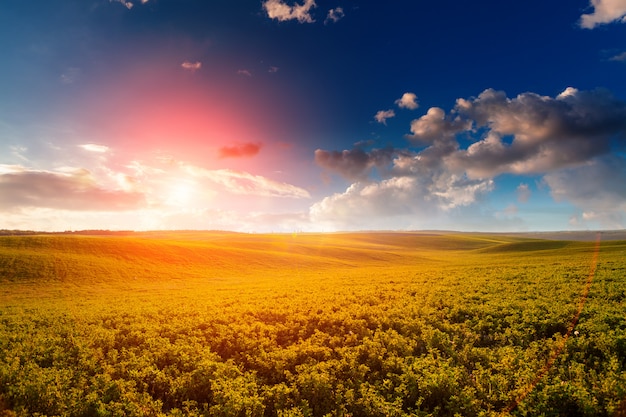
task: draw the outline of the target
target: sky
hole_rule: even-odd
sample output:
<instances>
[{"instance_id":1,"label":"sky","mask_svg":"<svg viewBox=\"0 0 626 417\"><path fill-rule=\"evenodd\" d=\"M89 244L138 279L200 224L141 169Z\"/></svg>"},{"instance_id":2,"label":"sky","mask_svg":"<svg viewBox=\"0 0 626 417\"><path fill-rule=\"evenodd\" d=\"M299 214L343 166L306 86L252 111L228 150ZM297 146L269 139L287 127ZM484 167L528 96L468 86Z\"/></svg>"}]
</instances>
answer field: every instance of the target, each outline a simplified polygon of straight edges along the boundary
<instances>
[{"instance_id":1,"label":"sky","mask_svg":"<svg viewBox=\"0 0 626 417\"><path fill-rule=\"evenodd\" d=\"M3 0L0 11L0 229L55 231L94 229L123 230L187 229L273 232L379 230L537 231L626 229L626 0L537 0L517 1L405 0L360 2L355 0L30 0Z\"/></svg>"}]
</instances>

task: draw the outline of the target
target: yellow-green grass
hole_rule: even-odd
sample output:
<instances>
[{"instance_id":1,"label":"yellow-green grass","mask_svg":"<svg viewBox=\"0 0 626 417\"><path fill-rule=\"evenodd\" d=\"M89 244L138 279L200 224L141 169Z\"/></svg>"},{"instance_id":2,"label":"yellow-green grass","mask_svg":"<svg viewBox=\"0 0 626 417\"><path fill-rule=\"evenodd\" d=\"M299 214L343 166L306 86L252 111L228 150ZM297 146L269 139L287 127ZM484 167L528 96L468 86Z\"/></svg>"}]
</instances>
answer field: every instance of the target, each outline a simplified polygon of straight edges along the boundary
<instances>
[{"instance_id":1,"label":"yellow-green grass","mask_svg":"<svg viewBox=\"0 0 626 417\"><path fill-rule=\"evenodd\" d=\"M626 393L626 241L596 242L553 241L503 235L438 233L242 234L192 231L139 233L111 236L49 235L0 237L0 410L21 415L345 415L617 415Z\"/></svg>"}]
</instances>

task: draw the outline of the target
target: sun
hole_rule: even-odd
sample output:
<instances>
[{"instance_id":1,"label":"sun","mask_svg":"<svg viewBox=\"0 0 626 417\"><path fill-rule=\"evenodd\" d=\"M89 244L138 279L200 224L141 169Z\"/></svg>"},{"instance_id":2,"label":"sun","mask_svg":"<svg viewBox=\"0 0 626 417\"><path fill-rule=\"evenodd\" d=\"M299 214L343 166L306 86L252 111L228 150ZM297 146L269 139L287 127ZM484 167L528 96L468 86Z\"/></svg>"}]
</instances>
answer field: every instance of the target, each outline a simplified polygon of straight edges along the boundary
<instances>
[{"instance_id":1,"label":"sun","mask_svg":"<svg viewBox=\"0 0 626 417\"><path fill-rule=\"evenodd\" d=\"M166 205L183 207L188 205L192 202L197 190L196 189L196 185L193 181L181 179L180 180L176 180L167 186L166 199Z\"/></svg>"}]
</instances>

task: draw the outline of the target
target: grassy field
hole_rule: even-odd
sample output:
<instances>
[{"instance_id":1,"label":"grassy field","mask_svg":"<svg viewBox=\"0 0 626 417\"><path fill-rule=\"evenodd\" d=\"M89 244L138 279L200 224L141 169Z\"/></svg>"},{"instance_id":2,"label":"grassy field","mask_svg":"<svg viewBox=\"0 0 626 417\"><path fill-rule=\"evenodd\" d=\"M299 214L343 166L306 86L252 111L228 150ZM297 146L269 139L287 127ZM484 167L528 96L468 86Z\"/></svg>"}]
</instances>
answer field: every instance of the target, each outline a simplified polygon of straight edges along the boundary
<instances>
[{"instance_id":1,"label":"grassy field","mask_svg":"<svg viewBox=\"0 0 626 417\"><path fill-rule=\"evenodd\" d=\"M155 232L111 235L44 235L0 236L0 416L456 416L625 416L626 410L626 241L549 240L497 234L399 233L301 234L276 235L199 232Z\"/></svg>"}]
</instances>

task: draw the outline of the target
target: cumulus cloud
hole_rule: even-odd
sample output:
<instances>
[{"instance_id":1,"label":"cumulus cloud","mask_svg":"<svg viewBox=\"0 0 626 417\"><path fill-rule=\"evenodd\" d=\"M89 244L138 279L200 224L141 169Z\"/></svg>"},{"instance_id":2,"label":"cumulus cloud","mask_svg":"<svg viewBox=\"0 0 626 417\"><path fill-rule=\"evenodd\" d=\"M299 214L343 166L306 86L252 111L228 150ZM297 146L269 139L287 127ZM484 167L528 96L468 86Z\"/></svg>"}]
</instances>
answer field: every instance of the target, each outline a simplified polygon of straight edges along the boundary
<instances>
[{"instance_id":1,"label":"cumulus cloud","mask_svg":"<svg viewBox=\"0 0 626 417\"><path fill-rule=\"evenodd\" d=\"M314 19L311 15L311 9L315 8L316 4L314 0L304 0L303 4L296 4L292 6L289 5L280 0L268 0L263 3L263 7L269 18L281 21L296 20L301 23L313 23Z\"/></svg>"},{"instance_id":2,"label":"cumulus cloud","mask_svg":"<svg viewBox=\"0 0 626 417\"><path fill-rule=\"evenodd\" d=\"M320 166L328 171L336 173L350 180L365 180L369 175L373 168L383 169L391 163L394 152L392 148L374 150L370 152L366 152L360 148L356 148L351 150L335 151L329 151L318 149L315 152L315 162Z\"/></svg>"},{"instance_id":3,"label":"cumulus cloud","mask_svg":"<svg viewBox=\"0 0 626 417\"><path fill-rule=\"evenodd\" d=\"M325 222L329 221L347 224L353 224L361 219L374 219L378 217L394 216L419 211L420 206L415 204L413 197L417 185L415 178L401 177L368 184L357 182L351 185L342 193L336 193L313 205L310 210L311 220Z\"/></svg>"},{"instance_id":4,"label":"cumulus cloud","mask_svg":"<svg viewBox=\"0 0 626 417\"><path fill-rule=\"evenodd\" d=\"M384 180L367 183L357 182L352 184L342 193L336 193L311 206L310 213L312 221L332 223L336 225L361 226L365 224L390 225L396 224L394 218L402 217L420 219L428 225L428 218L441 212L472 205L482 194L492 190L493 181L482 181L449 175L440 174L432 177L406 176L395 176Z\"/></svg>"},{"instance_id":5,"label":"cumulus cloud","mask_svg":"<svg viewBox=\"0 0 626 417\"><path fill-rule=\"evenodd\" d=\"M196 62L184 61L181 65L182 68L189 71L193 73L201 68L202 64L201 62L197 61Z\"/></svg>"},{"instance_id":6,"label":"cumulus cloud","mask_svg":"<svg viewBox=\"0 0 626 417\"><path fill-rule=\"evenodd\" d=\"M408 92L402 95L402 97L396 100L395 103L398 107L406 109L413 110L417 109L419 106L416 94Z\"/></svg>"},{"instance_id":7,"label":"cumulus cloud","mask_svg":"<svg viewBox=\"0 0 626 417\"><path fill-rule=\"evenodd\" d=\"M355 182L342 193L337 193L322 200L311 208L311 217L318 221L333 221L351 223L348 215L390 217L420 215L450 210L470 205L493 188L493 179L472 179L461 173L450 172L436 152L417 152L392 148L367 152L360 149L346 150L340 152L316 151L316 162L328 171L335 172ZM368 177L375 166L383 180L375 180Z\"/></svg>"},{"instance_id":8,"label":"cumulus cloud","mask_svg":"<svg viewBox=\"0 0 626 417\"><path fill-rule=\"evenodd\" d=\"M327 197L312 207L311 214L316 218L328 221L334 216L347 222L347 214L360 209L372 215L400 216L457 210L473 205L494 188L494 178L501 174L542 175L555 200L566 200L584 209L584 218L615 225L625 209L626 162L609 158L613 149L623 149L626 144L626 103L603 90L582 91L569 87L555 97L542 96L528 91L510 99L504 92L488 89L476 97L458 100L450 113L438 107L429 108L425 115L411 121L407 148L365 151L357 147L351 150L337 151L316 150L315 160L325 171L339 174L354 183L343 192ZM526 202L532 194L527 184L521 183L517 189L518 201ZM589 193L593 193L594 198L591 204ZM576 189L578 182L585 184Z\"/></svg>"},{"instance_id":9,"label":"cumulus cloud","mask_svg":"<svg viewBox=\"0 0 626 417\"><path fill-rule=\"evenodd\" d=\"M336 7L338 8L331 9L329 10L326 18L324 23L327 24L333 22L331 23L336 23L344 17L345 15L342 7Z\"/></svg>"},{"instance_id":10,"label":"cumulus cloud","mask_svg":"<svg viewBox=\"0 0 626 417\"><path fill-rule=\"evenodd\" d=\"M114 211L134 209L145 206L145 198L143 194L136 192L127 192L123 190L116 190L106 189L99 185L90 171L83 169L64 170L59 172L51 171L40 171L18 166L2 166L0 170L0 193L3 197L0 202L0 209L9 210L33 207L60 209L76 211Z\"/></svg>"},{"instance_id":11,"label":"cumulus cloud","mask_svg":"<svg viewBox=\"0 0 626 417\"><path fill-rule=\"evenodd\" d=\"M591 0L590 6L594 9L592 13L582 15L579 23L582 28L592 29L598 25L614 22L626 22L626 0Z\"/></svg>"},{"instance_id":12,"label":"cumulus cloud","mask_svg":"<svg viewBox=\"0 0 626 417\"><path fill-rule=\"evenodd\" d=\"M380 111L379 111L375 114L374 119L379 123L386 125L386 123L387 119L395 117L395 113L394 110L382 110Z\"/></svg>"},{"instance_id":13,"label":"cumulus cloud","mask_svg":"<svg viewBox=\"0 0 626 417\"><path fill-rule=\"evenodd\" d=\"M240 195L250 195L266 197L310 198L309 192L302 188L283 182L278 182L262 176L251 174L247 172L226 169L210 170L188 164L181 163L180 165L183 171L196 178L203 178L223 187L224 191Z\"/></svg>"},{"instance_id":14,"label":"cumulus cloud","mask_svg":"<svg viewBox=\"0 0 626 417\"><path fill-rule=\"evenodd\" d=\"M524 92L511 100L502 91L486 90L473 100L458 99L454 112L473 122L475 127L488 129L486 137L453 156L454 163L476 177L494 176L505 172L519 174L540 173L583 163L593 157L609 152L611 140L623 140L626 132L626 103L615 98L608 92L603 90L582 91L570 87L554 98Z\"/></svg>"},{"instance_id":15,"label":"cumulus cloud","mask_svg":"<svg viewBox=\"0 0 626 417\"><path fill-rule=\"evenodd\" d=\"M230 158L249 157L254 156L258 154L261 148L261 144L257 143L246 143L230 146L225 146L219 149L219 154L220 158Z\"/></svg>"},{"instance_id":16,"label":"cumulus cloud","mask_svg":"<svg viewBox=\"0 0 626 417\"><path fill-rule=\"evenodd\" d=\"M471 121L464 120L457 116L447 115L443 109L436 107L431 107L424 116L412 121L410 125L411 134L406 137L415 144L428 144L449 142L457 133L471 129Z\"/></svg>"}]
</instances>

